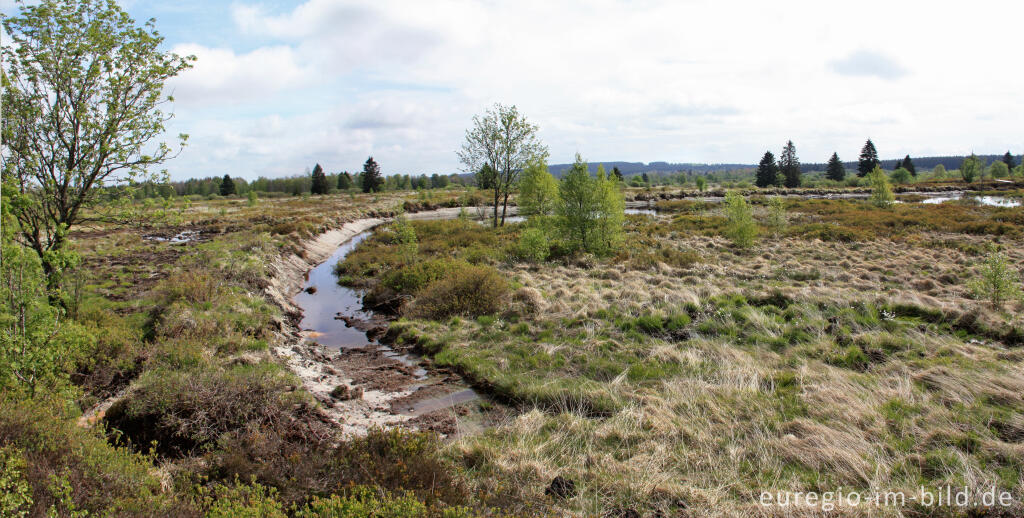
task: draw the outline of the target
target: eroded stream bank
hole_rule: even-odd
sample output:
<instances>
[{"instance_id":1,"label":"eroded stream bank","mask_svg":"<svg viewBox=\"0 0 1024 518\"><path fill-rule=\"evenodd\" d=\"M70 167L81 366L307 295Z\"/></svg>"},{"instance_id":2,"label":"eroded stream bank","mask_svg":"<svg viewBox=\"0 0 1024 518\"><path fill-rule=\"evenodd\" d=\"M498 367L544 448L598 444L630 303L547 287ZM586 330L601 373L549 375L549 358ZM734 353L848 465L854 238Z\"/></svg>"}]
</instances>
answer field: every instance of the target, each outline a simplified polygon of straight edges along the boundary
<instances>
[{"instance_id":1,"label":"eroded stream bank","mask_svg":"<svg viewBox=\"0 0 1024 518\"><path fill-rule=\"evenodd\" d=\"M397 351L374 341L386 332L389 318L363 310L360 293L337 284L332 267L386 220L373 218L353 221L336 230L328 231L303 245L304 256L290 256L278 261L268 293L290 316L284 327L289 339L275 351L302 380L305 388L320 402L327 416L346 433L363 434L371 427L400 425L450 435L475 431L492 418L479 412L478 395L454 372L433 367L429 361L403 351ZM457 217L459 209L441 209L408 215L409 219L444 219Z\"/></svg>"}]
</instances>

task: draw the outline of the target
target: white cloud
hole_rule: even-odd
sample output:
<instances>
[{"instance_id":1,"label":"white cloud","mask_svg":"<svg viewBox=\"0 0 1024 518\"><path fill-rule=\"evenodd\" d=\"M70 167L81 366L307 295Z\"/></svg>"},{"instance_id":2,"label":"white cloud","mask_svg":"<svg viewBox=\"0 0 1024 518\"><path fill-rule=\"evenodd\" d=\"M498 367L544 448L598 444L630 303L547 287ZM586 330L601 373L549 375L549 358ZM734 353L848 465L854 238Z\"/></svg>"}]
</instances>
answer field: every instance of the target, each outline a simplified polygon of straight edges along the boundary
<instances>
[{"instance_id":1,"label":"white cloud","mask_svg":"<svg viewBox=\"0 0 1024 518\"><path fill-rule=\"evenodd\" d=\"M846 76L858 76L875 77L888 80L894 80L905 76L908 72L900 63L881 52L861 49L853 52L844 57L830 62L830 66L836 73Z\"/></svg>"},{"instance_id":2,"label":"white cloud","mask_svg":"<svg viewBox=\"0 0 1024 518\"><path fill-rule=\"evenodd\" d=\"M457 169L455 154L471 116L496 101L516 105L539 125L555 161L569 161L577 150L592 160L752 162L792 138L805 161L822 161L836 149L842 157L854 156L869 134L886 157L929 152L954 153L983 145L1019 147L1019 120L1024 119L1018 93L1024 86L1024 71L1010 65L1018 60L1016 36L991 20L1020 18L1024 5L979 1L970 8L938 2L925 11L916 5L870 0L852 6L813 1L723 3L711 0L625 2L612 0L494 2L367 0L310 0L286 11L273 11L259 4L237 3L230 10L241 40L257 39L265 46L245 52L184 44L175 48L200 55L198 66L174 82L184 110L175 125L230 159L244 176L299 171L316 160L333 169L355 169L372 152L386 169L427 172ZM209 164L189 158L175 175L196 174ZM855 76L880 77L887 81L861 80ZM909 20L896 30L890 20ZM217 106L215 116L199 107ZM223 103L239 106L224 112Z\"/></svg>"},{"instance_id":3,"label":"white cloud","mask_svg":"<svg viewBox=\"0 0 1024 518\"><path fill-rule=\"evenodd\" d=\"M169 82L169 88L174 90L176 97L186 106L216 103L232 103L262 99L269 95L291 88L301 88L311 79L313 72L301 64L294 50L287 46L272 46L259 48L247 53L237 54L232 49L210 48L196 44L187 43L173 46L172 51L182 56L193 55L197 57L194 68L183 73Z\"/></svg>"}]
</instances>

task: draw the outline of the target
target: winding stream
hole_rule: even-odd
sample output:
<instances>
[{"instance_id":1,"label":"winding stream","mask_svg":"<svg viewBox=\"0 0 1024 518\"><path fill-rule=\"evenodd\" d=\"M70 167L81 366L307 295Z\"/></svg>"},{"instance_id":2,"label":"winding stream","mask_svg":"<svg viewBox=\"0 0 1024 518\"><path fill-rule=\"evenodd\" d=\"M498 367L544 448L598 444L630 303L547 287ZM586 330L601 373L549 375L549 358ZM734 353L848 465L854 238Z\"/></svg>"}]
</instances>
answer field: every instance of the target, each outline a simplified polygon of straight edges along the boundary
<instances>
[{"instance_id":1,"label":"winding stream","mask_svg":"<svg viewBox=\"0 0 1024 518\"><path fill-rule=\"evenodd\" d=\"M307 273L302 291L291 299L303 314L300 326L305 337L335 353L332 358L323 359L325 371L346 380L344 384L359 395L327 402L370 417L377 415L375 423L393 423L405 421L422 428L434 429L446 435L458 433L468 424L455 415L465 416L471 403L482 397L456 374L432 368L429 361L418 356L397 351L368 338L366 330L388 325L387 319L363 308L361 292L338 284L333 267L373 233L372 229L357 234L340 245L330 256ZM658 213L649 202L629 202L625 213L653 215ZM986 196L977 198L981 204L1009 207L1020 206L1020 202L1001 197ZM457 212L441 210L411 215L412 219L457 218ZM948 193L941 196L929 196L920 203L939 203L965 197L965 193ZM506 219L509 223L524 219L513 213Z\"/></svg>"}]
</instances>

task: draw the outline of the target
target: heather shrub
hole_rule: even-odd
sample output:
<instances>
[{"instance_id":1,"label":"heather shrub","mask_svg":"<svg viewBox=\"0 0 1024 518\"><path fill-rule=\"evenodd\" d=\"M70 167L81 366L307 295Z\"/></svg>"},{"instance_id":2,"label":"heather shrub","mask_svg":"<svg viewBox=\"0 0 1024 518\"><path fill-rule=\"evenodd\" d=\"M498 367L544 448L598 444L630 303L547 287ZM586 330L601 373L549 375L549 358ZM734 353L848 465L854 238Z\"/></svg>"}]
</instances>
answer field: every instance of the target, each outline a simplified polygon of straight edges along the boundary
<instances>
[{"instance_id":1,"label":"heather shrub","mask_svg":"<svg viewBox=\"0 0 1024 518\"><path fill-rule=\"evenodd\" d=\"M137 448L147 449L155 442L156 451L166 456L177 457L196 453L215 444L222 434L244 427L267 427L291 418L293 404L302 402L300 393L289 392L287 388L296 384L294 377L274 364L262 363L255 365L241 365L225 370L208 368L185 371L150 370L140 378L130 396L120 400L107 411L106 420Z\"/></svg>"},{"instance_id":2,"label":"heather shrub","mask_svg":"<svg viewBox=\"0 0 1024 518\"><path fill-rule=\"evenodd\" d=\"M454 272L446 277L432 283L422 290L411 306L409 311L412 316L441 320L454 316L476 316L492 314L500 310L507 300L510 289L509 284L501 274L493 268L486 266L471 266Z\"/></svg>"},{"instance_id":3,"label":"heather shrub","mask_svg":"<svg viewBox=\"0 0 1024 518\"><path fill-rule=\"evenodd\" d=\"M432 259L394 269L383 275L381 282L386 287L398 293L407 294L413 294L433 282L443 278L456 271L466 268L470 265L463 261L444 259Z\"/></svg>"}]
</instances>

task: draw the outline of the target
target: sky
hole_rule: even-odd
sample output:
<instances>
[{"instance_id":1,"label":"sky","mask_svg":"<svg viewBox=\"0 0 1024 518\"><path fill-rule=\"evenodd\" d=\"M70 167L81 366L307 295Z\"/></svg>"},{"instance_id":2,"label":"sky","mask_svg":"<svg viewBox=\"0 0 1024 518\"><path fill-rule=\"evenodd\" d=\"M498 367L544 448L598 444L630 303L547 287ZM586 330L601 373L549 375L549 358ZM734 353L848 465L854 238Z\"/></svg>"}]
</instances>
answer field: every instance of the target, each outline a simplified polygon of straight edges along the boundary
<instances>
[{"instance_id":1,"label":"sky","mask_svg":"<svg viewBox=\"0 0 1024 518\"><path fill-rule=\"evenodd\" d=\"M756 163L767 149L776 153L792 138L802 162L825 162L834 150L845 160L853 160L869 136L883 157L1024 152L1024 67L1019 66L1024 2L978 0L970 3L862 0L858 2L653 0L614 1L316 0L305 1L121 0L135 20L155 19L168 51L198 56L196 65L167 84L176 99L167 134L189 133L189 146L167 166L173 179L228 175L250 179L301 174L318 162L328 171L357 171L372 154L385 174L460 173L457 152L473 117L498 102L515 106L539 127L553 163L571 162L577 152L590 161Z\"/></svg>"}]
</instances>

